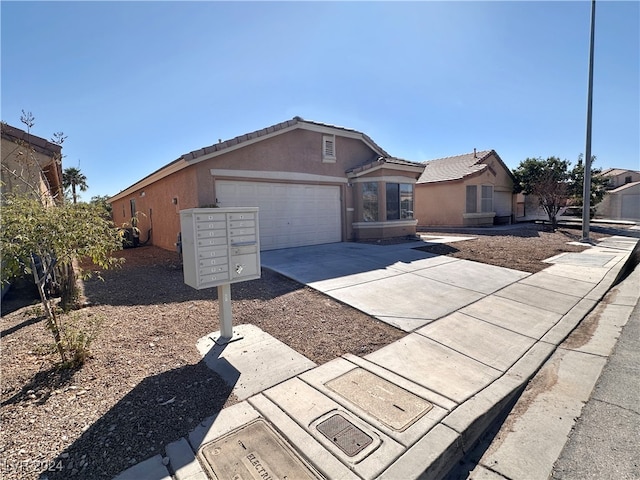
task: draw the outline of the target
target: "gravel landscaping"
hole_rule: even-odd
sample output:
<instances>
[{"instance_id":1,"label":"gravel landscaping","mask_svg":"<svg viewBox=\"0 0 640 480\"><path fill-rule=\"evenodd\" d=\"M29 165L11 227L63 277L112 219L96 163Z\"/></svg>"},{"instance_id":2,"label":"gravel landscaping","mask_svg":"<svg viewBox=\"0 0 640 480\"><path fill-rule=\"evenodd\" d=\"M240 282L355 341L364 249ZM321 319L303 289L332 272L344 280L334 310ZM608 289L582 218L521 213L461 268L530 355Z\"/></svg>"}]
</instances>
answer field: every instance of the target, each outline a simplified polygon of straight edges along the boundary
<instances>
[{"instance_id":1,"label":"gravel landscaping","mask_svg":"<svg viewBox=\"0 0 640 480\"><path fill-rule=\"evenodd\" d=\"M109 479L132 464L159 453L166 444L188 434L201 420L236 402L230 388L202 363L194 344L201 337L219 328L215 289L197 291L184 284L178 254L149 246L119 252L127 261L121 269L103 272L104 281L96 278L85 281L85 293L90 305L72 314L81 321L100 325L99 335L92 346L92 355L84 366L75 370L58 370L38 302L19 289L10 290L2 303L2 390L0 448L0 477L7 479L36 479L44 470L49 479L78 478ZM234 324L252 323L317 363L322 364L348 352L363 356L404 336L403 332L264 268L261 279L232 285ZM543 231L541 226L530 225L514 230L468 234L476 239L424 248L429 251L535 273L549 265L540 261L559 253L581 251L585 247L566 245L581 236L579 230L561 229L554 233ZM420 232L430 236L445 236L445 232Z\"/></svg>"}]
</instances>

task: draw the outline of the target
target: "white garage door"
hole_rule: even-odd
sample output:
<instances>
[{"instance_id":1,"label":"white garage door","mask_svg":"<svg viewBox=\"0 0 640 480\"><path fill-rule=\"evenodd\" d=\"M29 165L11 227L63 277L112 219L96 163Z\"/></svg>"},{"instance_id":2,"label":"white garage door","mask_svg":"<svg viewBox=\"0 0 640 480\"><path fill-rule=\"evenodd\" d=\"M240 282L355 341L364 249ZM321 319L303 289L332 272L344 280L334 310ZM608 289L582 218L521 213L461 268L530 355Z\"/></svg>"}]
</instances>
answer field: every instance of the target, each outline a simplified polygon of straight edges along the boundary
<instances>
[{"instance_id":1,"label":"white garage door","mask_svg":"<svg viewBox=\"0 0 640 480\"><path fill-rule=\"evenodd\" d=\"M636 194L623 194L621 197L621 218L631 220L636 220L640 219L640 195Z\"/></svg>"},{"instance_id":2,"label":"white garage door","mask_svg":"<svg viewBox=\"0 0 640 480\"><path fill-rule=\"evenodd\" d=\"M341 242L341 216L340 191L338 186L326 186L217 180L216 185L216 195L219 207L254 206L259 207L259 216L261 251L282 248L337 242Z\"/></svg>"}]
</instances>

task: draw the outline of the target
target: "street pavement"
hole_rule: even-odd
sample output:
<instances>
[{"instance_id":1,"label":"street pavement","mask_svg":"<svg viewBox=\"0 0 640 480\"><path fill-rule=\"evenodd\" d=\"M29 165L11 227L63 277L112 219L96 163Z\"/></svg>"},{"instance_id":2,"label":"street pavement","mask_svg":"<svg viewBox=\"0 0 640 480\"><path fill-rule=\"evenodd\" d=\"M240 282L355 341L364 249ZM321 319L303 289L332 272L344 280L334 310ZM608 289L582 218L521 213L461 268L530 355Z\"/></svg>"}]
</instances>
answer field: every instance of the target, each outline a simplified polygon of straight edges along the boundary
<instances>
[{"instance_id":1,"label":"street pavement","mask_svg":"<svg viewBox=\"0 0 640 480\"><path fill-rule=\"evenodd\" d=\"M551 266L535 275L426 254L403 246L340 244L265 252L263 264L407 331L407 336L362 358L350 354L315 368L312 364L294 371L288 379L279 377L261 385L258 393L202 422L190 435L167 446L164 452L122 473L117 480L153 478L206 479L205 470L214 475L238 474L243 478L264 478L287 475L291 478L442 478L470 451L504 409L513 405L536 372L549 369L549 385L564 385L564 379L574 379L562 408L560 431L573 426L565 419L579 417L580 409L571 398L588 401L593 369L602 369L616 339L600 340L599 330L612 337L620 312L630 311L634 290L624 291L601 317L610 320L595 322L594 333L584 342L567 347L569 333L598 307L627 264L637 239L612 236L580 254L564 254L549 260ZM254 366L245 360L237 365L221 351L215 355L229 364L233 383ZM505 478L494 466L479 465L478 478ZM508 478L532 478L526 474ZM533 419L544 419L536 411Z\"/></svg>"},{"instance_id":2,"label":"street pavement","mask_svg":"<svg viewBox=\"0 0 640 480\"><path fill-rule=\"evenodd\" d=\"M636 302L635 306L612 354L609 358L590 398L583 410L559 458L555 464L552 476L553 480L583 480L588 479L609 480L631 480L640 478L640 304ZM636 279L635 286L636 292L640 291L640 283Z\"/></svg>"}]
</instances>

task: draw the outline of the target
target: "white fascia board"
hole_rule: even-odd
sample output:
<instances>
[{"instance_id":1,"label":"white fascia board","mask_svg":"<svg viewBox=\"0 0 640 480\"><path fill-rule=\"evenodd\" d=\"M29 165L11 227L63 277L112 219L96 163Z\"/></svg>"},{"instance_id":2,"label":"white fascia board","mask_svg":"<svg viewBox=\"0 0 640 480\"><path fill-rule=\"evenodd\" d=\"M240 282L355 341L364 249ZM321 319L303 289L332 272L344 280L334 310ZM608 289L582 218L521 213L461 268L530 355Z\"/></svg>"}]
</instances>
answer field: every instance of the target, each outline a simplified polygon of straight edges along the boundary
<instances>
[{"instance_id":1,"label":"white fascia board","mask_svg":"<svg viewBox=\"0 0 640 480\"><path fill-rule=\"evenodd\" d=\"M150 185L190 165L185 160L180 160L156 172L148 177L143 179L108 199L108 203L111 203L127 196L137 191Z\"/></svg>"},{"instance_id":2,"label":"white fascia board","mask_svg":"<svg viewBox=\"0 0 640 480\"><path fill-rule=\"evenodd\" d=\"M338 177L304 173L298 172L276 171L239 170L234 169L211 169L210 172L213 177L228 177L267 180L282 181L311 182L337 183L346 184L348 180L344 177Z\"/></svg>"}]
</instances>

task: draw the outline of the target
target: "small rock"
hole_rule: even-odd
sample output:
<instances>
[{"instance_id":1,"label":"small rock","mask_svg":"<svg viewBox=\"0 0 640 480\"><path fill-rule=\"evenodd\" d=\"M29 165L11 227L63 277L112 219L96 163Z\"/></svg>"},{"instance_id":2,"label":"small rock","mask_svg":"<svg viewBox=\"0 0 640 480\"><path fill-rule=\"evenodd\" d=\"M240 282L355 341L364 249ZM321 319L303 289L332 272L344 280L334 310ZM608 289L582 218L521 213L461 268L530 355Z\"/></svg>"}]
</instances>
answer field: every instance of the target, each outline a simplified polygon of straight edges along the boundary
<instances>
[{"instance_id":1,"label":"small rock","mask_svg":"<svg viewBox=\"0 0 640 480\"><path fill-rule=\"evenodd\" d=\"M65 459L69 458L69 453L65 452L59 455L59 457L63 459ZM63 437L63 439L64 439L66 440L67 439Z\"/></svg>"},{"instance_id":2,"label":"small rock","mask_svg":"<svg viewBox=\"0 0 640 480\"><path fill-rule=\"evenodd\" d=\"M170 463L170 458L167 456L166 456L162 458L162 463L165 467L166 466Z\"/></svg>"}]
</instances>

